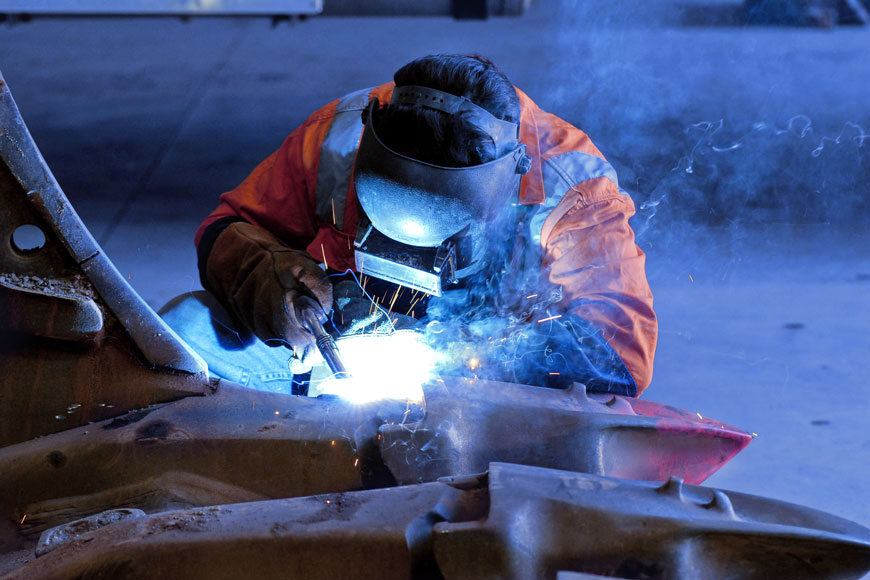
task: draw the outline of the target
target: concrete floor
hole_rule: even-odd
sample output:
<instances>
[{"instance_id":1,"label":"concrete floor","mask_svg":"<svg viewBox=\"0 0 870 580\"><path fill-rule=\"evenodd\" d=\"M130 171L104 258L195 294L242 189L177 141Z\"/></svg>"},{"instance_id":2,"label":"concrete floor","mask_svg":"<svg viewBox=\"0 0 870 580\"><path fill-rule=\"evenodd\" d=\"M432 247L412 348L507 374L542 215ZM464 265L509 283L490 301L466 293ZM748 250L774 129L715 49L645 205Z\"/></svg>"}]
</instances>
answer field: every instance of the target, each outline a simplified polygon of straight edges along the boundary
<instances>
[{"instance_id":1,"label":"concrete floor","mask_svg":"<svg viewBox=\"0 0 870 580\"><path fill-rule=\"evenodd\" d=\"M26 122L67 195L115 264L155 309L175 295L199 288L192 237L194 230L222 192L233 187L316 107L349 91L389 80L393 71L413 57L434 52L480 52L497 62L513 81L541 105L585 129L614 164L641 209L634 225L649 256L648 269L662 329L655 378L646 398L689 409L759 434L748 449L707 482L711 485L813 506L870 526L870 391L866 384L870 303L870 242L866 230L868 148L862 127L870 127L866 96L870 85L867 29L735 28L704 21L705 6L733 11L733 2L620 2L601 8L578 2L536 3L523 18L459 23L446 18L318 18L272 27L264 20L42 20L0 28L0 67ZM718 188L715 199L692 200L685 195L699 172L684 171L702 158L724 161L734 143L743 145L746 191L778 191L776 204L743 197L730 200L728 187ZM700 222L684 219L680 212L702 210L719 206L717 219ZM782 169L781 147L792 147L788 170ZM806 184L812 200L790 196Z\"/></svg>"}]
</instances>

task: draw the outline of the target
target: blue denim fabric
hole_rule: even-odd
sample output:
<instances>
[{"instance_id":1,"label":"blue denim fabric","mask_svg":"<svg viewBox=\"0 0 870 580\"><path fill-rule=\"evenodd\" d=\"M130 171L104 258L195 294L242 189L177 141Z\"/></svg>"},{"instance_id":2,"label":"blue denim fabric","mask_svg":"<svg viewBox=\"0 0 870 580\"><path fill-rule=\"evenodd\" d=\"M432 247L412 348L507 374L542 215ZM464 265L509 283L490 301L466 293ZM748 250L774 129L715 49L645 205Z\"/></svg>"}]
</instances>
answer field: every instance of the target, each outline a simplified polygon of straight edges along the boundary
<instances>
[{"instance_id":1,"label":"blue denim fabric","mask_svg":"<svg viewBox=\"0 0 870 580\"><path fill-rule=\"evenodd\" d=\"M210 374L256 389L291 394L306 394L308 374L295 376L289 369L288 362L292 353L285 346L270 346L260 340L238 321L208 292L198 291L176 297L160 309L159 313L169 326L207 362Z\"/></svg>"}]
</instances>

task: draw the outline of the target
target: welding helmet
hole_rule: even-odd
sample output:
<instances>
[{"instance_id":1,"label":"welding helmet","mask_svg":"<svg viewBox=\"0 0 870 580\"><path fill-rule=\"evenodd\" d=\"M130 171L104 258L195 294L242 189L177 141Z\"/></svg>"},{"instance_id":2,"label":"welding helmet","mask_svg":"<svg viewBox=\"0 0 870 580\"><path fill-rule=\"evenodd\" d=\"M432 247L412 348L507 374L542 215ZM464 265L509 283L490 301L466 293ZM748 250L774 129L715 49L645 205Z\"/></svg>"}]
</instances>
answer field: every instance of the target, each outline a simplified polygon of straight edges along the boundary
<instances>
[{"instance_id":1,"label":"welding helmet","mask_svg":"<svg viewBox=\"0 0 870 580\"><path fill-rule=\"evenodd\" d=\"M364 131L358 150L354 171L354 186L362 211L359 230L355 242L355 258L357 271L439 296L445 287L481 270L484 266L488 248L504 226L504 216L516 200L521 176L528 171L531 162L524 145L518 142L518 125L495 117L466 98L425 87L405 86L395 88L390 103L418 105L451 114L460 114L493 140L497 158L486 163L465 167L445 167L421 161L398 153L384 144L377 134L372 120L379 103L373 98L363 113Z\"/></svg>"}]
</instances>

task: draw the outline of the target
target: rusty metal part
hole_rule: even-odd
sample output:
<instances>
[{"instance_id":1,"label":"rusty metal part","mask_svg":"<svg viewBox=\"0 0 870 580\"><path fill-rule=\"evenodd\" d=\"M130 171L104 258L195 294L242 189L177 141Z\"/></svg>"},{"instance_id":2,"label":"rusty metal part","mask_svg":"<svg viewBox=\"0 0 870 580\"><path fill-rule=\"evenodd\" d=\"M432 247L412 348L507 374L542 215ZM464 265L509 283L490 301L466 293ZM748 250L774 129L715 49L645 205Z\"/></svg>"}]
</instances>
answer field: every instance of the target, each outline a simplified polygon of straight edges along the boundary
<instances>
[{"instance_id":1,"label":"rusty metal part","mask_svg":"<svg viewBox=\"0 0 870 580\"><path fill-rule=\"evenodd\" d=\"M27 130L2 76L0 76L0 204L0 314L6 323L0 331L0 447L110 417L151 404L212 392L205 362L175 335L125 281L82 223L55 180ZM15 242L15 235L24 227L37 228L44 238L36 247L23 248Z\"/></svg>"},{"instance_id":2,"label":"rusty metal part","mask_svg":"<svg viewBox=\"0 0 870 580\"><path fill-rule=\"evenodd\" d=\"M424 387L425 402L418 405L389 401L358 405L331 398L315 399L258 391L222 381L214 396L184 400L131 412L124 416L0 449L0 552L22 548L48 528L115 507L139 508L149 512L185 507L345 491L427 481L446 475L485 469L490 461L507 461L637 479L657 480L675 475L699 482L749 443L750 435L658 404L640 414L631 398L587 396L581 386L568 391L448 377Z\"/></svg>"},{"instance_id":3,"label":"rusty metal part","mask_svg":"<svg viewBox=\"0 0 870 580\"><path fill-rule=\"evenodd\" d=\"M23 277L12 274L0 274L0 320L8 321L7 331L41 337L61 340L82 341L97 338L103 329L103 320L102 313L93 298L81 292L82 282L57 280L48 281L41 278Z\"/></svg>"},{"instance_id":4,"label":"rusty metal part","mask_svg":"<svg viewBox=\"0 0 870 580\"><path fill-rule=\"evenodd\" d=\"M22 255L7 251L2 255L2 272L51 276L62 264L66 269L81 270L102 300L125 329L150 364L192 374L205 373L207 369L203 360L175 335L123 278L102 250L80 219L55 180L27 130L4 80L0 77L0 126L3 130L0 146L0 157L5 165L3 194L4 207L13 204L16 210L7 214L2 232L8 236L20 225L37 223L56 248L54 252L41 255ZM16 183L9 183L11 176Z\"/></svg>"},{"instance_id":5,"label":"rusty metal part","mask_svg":"<svg viewBox=\"0 0 870 580\"><path fill-rule=\"evenodd\" d=\"M870 568L870 530L840 518L799 506L755 496L682 484L678 478L662 483L628 481L526 467L491 464L487 518L472 522L446 522L434 525L434 550L440 571L447 577L547 578L561 569L628 578L689 579L787 578L793 580L808 578L858 578Z\"/></svg>"},{"instance_id":6,"label":"rusty metal part","mask_svg":"<svg viewBox=\"0 0 870 580\"><path fill-rule=\"evenodd\" d=\"M129 509L124 508L105 511L95 515L84 518L47 530L41 535L36 549L34 553L37 557L42 556L61 546L65 545L77 539L84 534L119 521L145 516L145 512L138 509Z\"/></svg>"},{"instance_id":7,"label":"rusty metal part","mask_svg":"<svg viewBox=\"0 0 870 580\"><path fill-rule=\"evenodd\" d=\"M93 578L315 578L622 578L668 580L702 579L858 579L870 566L870 529L811 509L759 497L682 484L678 479L662 483L629 481L518 465L492 463L488 473L411 486L175 511L112 523L72 538L41 558L32 559L4 579Z\"/></svg>"},{"instance_id":8,"label":"rusty metal part","mask_svg":"<svg viewBox=\"0 0 870 580\"><path fill-rule=\"evenodd\" d=\"M399 404L361 408L337 402L258 391L222 382L215 396L191 397L172 403L147 408L115 418L0 449L0 553L25 547L47 528L116 507L137 508L152 512L178 508L335 492L394 484L379 458L376 429L384 422L402 419L407 406Z\"/></svg>"}]
</instances>

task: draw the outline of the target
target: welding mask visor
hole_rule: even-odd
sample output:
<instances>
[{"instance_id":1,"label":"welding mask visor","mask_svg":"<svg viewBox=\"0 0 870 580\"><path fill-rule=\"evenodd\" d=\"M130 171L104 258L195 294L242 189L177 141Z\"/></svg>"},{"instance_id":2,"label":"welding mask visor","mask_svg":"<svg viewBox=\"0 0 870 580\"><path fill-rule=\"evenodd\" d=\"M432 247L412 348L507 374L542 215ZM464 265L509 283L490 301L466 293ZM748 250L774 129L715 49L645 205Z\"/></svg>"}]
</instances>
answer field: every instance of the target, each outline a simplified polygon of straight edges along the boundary
<instances>
[{"instance_id":1,"label":"welding mask visor","mask_svg":"<svg viewBox=\"0 0 870 580\"><path fill-rule=\"evenodd\" d=\"M445 167L424 162L403 155L387 147L377 135L372 118L379 103L373 98L364 114L365 128L358 150L354 173L354 182L357 198L372 227L386 238L396 243L393 249L381 247L380 256L366 256L361 260L360 252L365 253L357 237L357 270L440 296L440 284L424 287L414 281L420 269L431 270L429 259L459 251L446 274L454 281L479 271L490 246L504 243L504 236L499 236L499 229L503 229L505 216L517 197L521 177L528 169L530 159L525 153L525 146L514 139L509 150L493 161L470 167ZM419 268L406 269L406 275L401 274L403 268L386 265L389 273L374 271L364 272L367 258L372 268L377 261L390 260L393 255L406 265L418 262ZM434 274L444 273L443 268L448 266L435 260ZM415 261L415 250L420 258Z\"/></svg>"}]
</instances>

